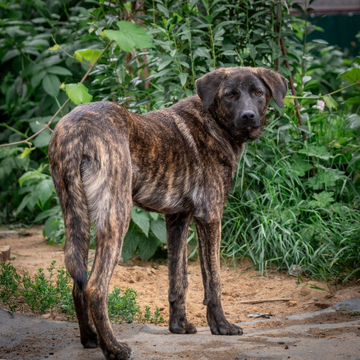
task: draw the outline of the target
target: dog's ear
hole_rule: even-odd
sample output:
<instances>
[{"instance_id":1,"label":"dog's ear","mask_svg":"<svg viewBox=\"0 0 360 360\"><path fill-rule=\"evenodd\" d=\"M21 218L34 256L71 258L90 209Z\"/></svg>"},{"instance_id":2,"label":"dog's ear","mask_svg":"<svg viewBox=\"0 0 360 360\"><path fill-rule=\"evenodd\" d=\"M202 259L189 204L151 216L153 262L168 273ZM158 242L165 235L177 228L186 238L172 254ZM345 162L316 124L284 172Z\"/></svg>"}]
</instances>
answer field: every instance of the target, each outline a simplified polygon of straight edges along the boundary
<instances>
[{"instance_id":1,"label":"dog's ear","mask_svg":"<svg viewBox=\"0 0 360 360\"><path fill-rule=\"evenodd\" d=\"M221 69L215 70L207 74L196 80L196 87L197 93L203 102L203 106L204 110L208 110L213 102L222 82L225 78L225 72Z\"/></svg>"},{"instance_id":2,"label":"dog's ear","mask_svg":"<svg viewBox=\"0 0 360 360\"><path fill-rule=\"evenodd\" d=\"M263 68L257 68L256 70L259 77L262 79L266 86L270 91L273 98L275 102L280 108L284 106L283 98L284 99L287 93L288 87L286 78L278 73L272 70Z\"/></svg>"}]
</instances>

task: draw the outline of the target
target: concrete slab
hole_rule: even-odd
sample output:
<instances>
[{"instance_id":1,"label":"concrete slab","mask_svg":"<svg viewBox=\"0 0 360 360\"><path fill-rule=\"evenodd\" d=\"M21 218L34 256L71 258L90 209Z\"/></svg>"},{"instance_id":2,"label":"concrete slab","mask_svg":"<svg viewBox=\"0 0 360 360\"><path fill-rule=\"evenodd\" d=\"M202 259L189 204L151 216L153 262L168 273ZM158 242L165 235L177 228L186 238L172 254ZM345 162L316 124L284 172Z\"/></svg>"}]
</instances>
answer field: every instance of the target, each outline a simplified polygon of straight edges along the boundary
<instances>
[{"instance_id":1,"label":"concrete slab","mask_svg":"<svg viewBox=\"0 0 360 360\"><path fill-rule=\"evenodd\" d=\"M297 359L301 360L314 359L334 360L339 359L360 359L360 315L356 312L360 311L360 298L344 301L328 309L313 313L297 315L267 320L257 320L240 324L244 330L244 336L212 336L208 328L199 328L197 334L191 335L173 335L165 328L150 325L132 324L114 325L114 331L119 341L126 342L133 348L133 360L149 359L166 360L188 359L195 360L212 359L217 360L224 359ZM54 321L14 314L0 309L0 359L13 360L33 360L37 359L76 360L104 360L103 354L100 349L83 349L80 343L78 325L74 323ZM341 309L342 313L347 312L346 321L336 322L335 317L328 321L326 317L336 314ZM255 324L263 328L253 328Z\"/></svg>"}]
</instances>

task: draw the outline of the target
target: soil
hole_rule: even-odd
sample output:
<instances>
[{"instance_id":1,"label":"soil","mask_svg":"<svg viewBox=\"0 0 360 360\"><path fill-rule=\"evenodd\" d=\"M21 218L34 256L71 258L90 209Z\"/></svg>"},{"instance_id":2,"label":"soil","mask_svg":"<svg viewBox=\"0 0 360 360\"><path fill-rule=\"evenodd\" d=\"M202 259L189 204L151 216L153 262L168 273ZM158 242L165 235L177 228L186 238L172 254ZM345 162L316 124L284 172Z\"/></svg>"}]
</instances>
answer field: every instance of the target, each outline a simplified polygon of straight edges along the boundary
<instances>
[{"instance_id":1,"label":"soil","mask_svg":"<svg viewBox=\"0 0 360 360\"><path fill-rule=\"evenodd\" d=\"M271 272L263 276L253 268L250 260L244 259L238 263L236 268L223 263L221 267L222 289L222 300L224 311L229 321L235 323L244 322L254 320L247 317L247 314L264 313L279 317L316 311L325 308L343 300L359 297L360 291L360 282L353 282L342 286L306 279L299 285L296 277L280 272ZM129 287L137 291L137 302L143 310L148 305L153 311L158 307L165 322L159 325L166 327L169 315L167 294L168 284L168 273L166 263L159 261L151 261L145 262L136 258L120 264L115 269L110 285L109 292L115 286L123 290ZM35 226L30 229L24 229L13 232L6 228L0 228L0 245L11 245L11 262L16 269L25 271L33 275L41 268L47 269L54 259L56 262L55 269L64 266L64 256L62 248L57 245L49 245L43 237L41 226ZM188 261L188 272L189 286L187 294L187 318L198 327L207 326L206 319L206 307L202 304L203 298L203 288L199 261ZM240 303L245 300L271 299L272 298L284 298L292 300L246 304ZM274 326L275 321L266 323L257 323L256 327ZM89 265L91 266L94 256L94 250L89 250ZM338 319L331 318L331 322L341 321L341 314L334 314ZM312 289L312 284L325 290ZM20 313L28 312L24 307Z\"/></svg>"}]
</instances>

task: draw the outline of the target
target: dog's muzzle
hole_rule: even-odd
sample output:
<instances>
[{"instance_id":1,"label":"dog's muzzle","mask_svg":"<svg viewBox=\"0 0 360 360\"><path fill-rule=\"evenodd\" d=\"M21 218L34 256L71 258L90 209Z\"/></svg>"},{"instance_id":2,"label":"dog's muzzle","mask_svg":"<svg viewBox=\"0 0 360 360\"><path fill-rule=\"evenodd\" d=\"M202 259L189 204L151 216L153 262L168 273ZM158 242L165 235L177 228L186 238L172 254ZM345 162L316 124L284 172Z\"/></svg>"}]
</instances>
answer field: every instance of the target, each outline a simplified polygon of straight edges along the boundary
<instances>
[{"instance_id":1,"label":"dog's muzzle","mask_svg":"<svg viewBox=\"0 0 360 360\"><path fill-rule=\"evenodd\" d=\"M240 113L238 118L236 121L236 127L240 129L243 129L248 128L249 130L255 128L259 128L261 124L261 122L259 116L252 110L245 110Z\"/></svg>"}]
</instances>

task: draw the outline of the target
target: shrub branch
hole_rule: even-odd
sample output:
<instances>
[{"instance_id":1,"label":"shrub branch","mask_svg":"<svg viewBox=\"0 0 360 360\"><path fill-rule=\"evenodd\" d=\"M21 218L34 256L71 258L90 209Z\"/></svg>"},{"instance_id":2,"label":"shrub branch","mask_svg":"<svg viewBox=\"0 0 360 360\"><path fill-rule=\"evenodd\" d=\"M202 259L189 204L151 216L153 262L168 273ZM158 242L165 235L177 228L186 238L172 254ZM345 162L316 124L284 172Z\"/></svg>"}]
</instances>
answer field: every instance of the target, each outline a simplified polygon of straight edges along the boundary
<instances>
[{"instance_id":1,"label":"shrub branch","mask_svg":"<svg viewBox=\"0 0 360 360\"><path fill-rule=\"evenodd\" d=\"M20 144L25 143L29 145L29 146L33 146L32 145L30 141L42 132L47 129L51 130L50 125L61 111L63 110L70 101L70 99L67 99L61 107L60 107L49 121L48 123L44 125L44 127L37 132L31 136L24 140L6 144L1 144L0 147L2 147ZM111 45L113 42L113 40L111 40L97 58L91 65L86 73L83 77L80 83L83 83L85 81L89 74L92 70L94 66L107 50Z\"/></svg>"}]
</instances>

